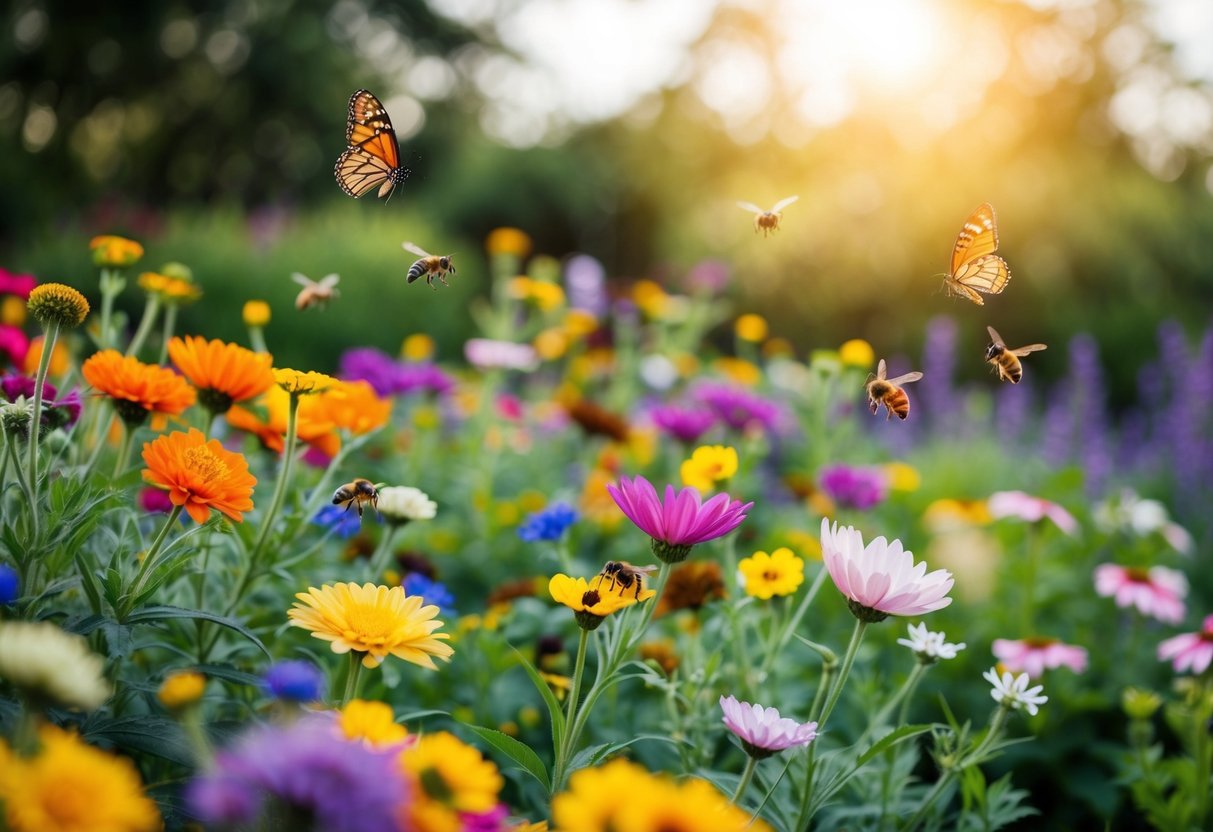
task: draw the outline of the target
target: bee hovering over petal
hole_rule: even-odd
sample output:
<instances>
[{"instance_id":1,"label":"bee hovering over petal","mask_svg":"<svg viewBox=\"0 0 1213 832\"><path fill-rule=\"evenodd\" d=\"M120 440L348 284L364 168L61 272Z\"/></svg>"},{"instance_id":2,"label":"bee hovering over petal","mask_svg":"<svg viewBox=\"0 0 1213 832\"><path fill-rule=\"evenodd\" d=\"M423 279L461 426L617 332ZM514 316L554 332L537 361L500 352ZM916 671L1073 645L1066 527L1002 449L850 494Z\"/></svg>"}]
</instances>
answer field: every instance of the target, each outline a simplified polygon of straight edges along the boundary
<instances>
[{"instance_id":1,"label":"bee hovering over petal","mask_svg":"<svg viewBox=\"0 0 1213 832\"><path fill-rule=\"evenodd\" d=\"M888 420L895 414L903 421L907 418L910 408L909 398L900 385L918 381L924 376L921 372L912 372L890 379L886 378L887 369L885 359L880 359L876 376L867 382L866 390L872 414L876 414L880 404L885 405Z\"/></svg>"},{"instance_id":2,"label":"bee hovering over petal","mask_svg":"<svg viewBox=\"0 0 1213 832\"><path fill-rule=\"evenodd\" d=\"M298 294L294 304L299 311L315 307L324 308L328 302L339 296L336 286L340 279L338 274L330 274L318 281L313 281L300 273L292 273L291 279L303 287Z\"/></svg>"},{"instance_id":3,"label":"bee hovering over petal","mask_svg":"<svg viewBox=\"0 0 1213 832\"><path fill-rule=\"evenodd\" d=\"M975 210L966 221L955 242L951 261L950 272L945 276L944 286L949 296L955 295L964 297L978 305L984 305L984 301L979 293L998 294L1004 290L1011 277L1009 267L1003 258L995 254L999 244L994 210L990 204L984 203Z\"/></svg>"},{"instance_id":4,"label":"bee hovering over petal","mask_svg":"<svg viewBox=\"0 0 1213 832\"><path fill-rule=\"evenodd\" d=\"M765 210L752 203L743 201L736 202L739 208L751 212L755 215L754 219L755 233L761 230L765 237L771 232L778 230L782 216L782 210L795 202L799 199L798 195L793 195L777 202L770 210Z\"/></svg>"},{"instance_id":5,"label":"bee hovering over petal","mask_svg":"<svg viewBox=\"0 0 1213 832\"><path fill-rule=\"evenodd\" d=\"M394 187L406 180L411 171L400 165L397 136L384 106L379 99L367 90L361 89L351 96L348 108L346 137L347 148L339 157L335 165L334 172L338 184L346 194L358 198L378 187L378 197L389 197Z\"/></svg>"},{"instance_id":6,"label":"bee hovering over petal","mask_svg":"<svg viewBox=\"0 0 1213 832\"><path fill-rule=\"evenodd\" d=\"M634 587L634 596L637 600L643 590L643 579L657 571L657 567L653 565L643 566L636 566L625 561L609 561L604 566L599 575L599 586L603 580L610 579L610 588L614 589L617 584L621 589L621 594Z\"/></svg>"},{"instance_id":7,"label":"bee hovering over petal","mask_svg":"<svg viewBox=\"0 0 1213 832\"><path fill-rule=\"evenodd\" d=\"M363 478L358 478L338 488L334 493L331 504L345 507L347 513L351 506L356 506L359 517L363 515L364 505L368 503L377 510L378 492L376 485Z\"/></svg>"},{"instance_id":8,"label":"bee hovering over petal","mask_svg":"<svg viewBox=\"0 0 1213 832\"><path fill-rule=\"evenodd\" d=\"M1009 349L997 331L991 326L986 327L992 341L986 349L986 361L995 367L1000 380L1007 381L1013 384L1018 384L1022 377L1022 364L1020 358L1034 352L1047 349L1047 345L1038 343L1014 349Z\"/></svg>"},{"instance_id":9,"label":"bee hovering over petal","mask_svg":"<svg viewBox=\"0 0 1213 832\"><path fill-rule=\"evenodd\" d=\"M429 286L436 290L433 282L436 278L444 285L449 285L446 279L447 273L456 274L456 269L452 261L453 255L439 256L432 255L412 242L403 242L401 248L421 258L413 263L408 271L407 280L410 284L424 275Z\"/></svg>"}]
</instances>

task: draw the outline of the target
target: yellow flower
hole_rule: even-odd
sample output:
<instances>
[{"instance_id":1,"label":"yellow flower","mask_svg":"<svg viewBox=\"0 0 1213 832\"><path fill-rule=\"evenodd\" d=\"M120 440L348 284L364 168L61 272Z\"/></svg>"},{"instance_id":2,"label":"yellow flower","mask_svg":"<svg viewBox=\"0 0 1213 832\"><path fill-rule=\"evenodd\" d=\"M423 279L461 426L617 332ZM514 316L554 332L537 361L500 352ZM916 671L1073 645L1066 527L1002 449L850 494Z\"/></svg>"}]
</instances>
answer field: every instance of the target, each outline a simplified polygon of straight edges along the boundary
<instances>
[{"instance_id":1,"label":"yellow flower","mask_svg":"<svg viewBox=\"0 0 1213 832\"><path fill-rule=\"evenodd\" d=\"M839 360L845 365L865 370L871 368L875 360L875 354L871 345L863 339L851 339L842 344L838 351Z\"/></svg>"},{"instance_id":2,"label":"yellow flower","mask_svg":"<svg viewBox=\"0 0 1213 832\"><path fill-rule=\"evenodd\" d=\"M421 596L407 596L401 587L376 586L368 582L361 586L354 583L337 583L295 594L298 601L288 612L291 625L311 631L314 637L330 642L334 653L343 654L352 650L362 654L362 665L368 668L375 668L389 655L432 669L437 669L431 657L448 660L454 651L441 641L450 638L448 633L434 633L444 622L435 619L440 609L433 605L422 606Z\"/></svg>"},{"instance_id":3,"label":"yellow flower","mask_svg":"<svg viewBox=\"0 0 1213 832\"><path fill-rule=\"evenodd\" d=\"M712 365L715 370L734 382L747 386L755 386L762 378L761 370L753 363L739 358L724 356L716 359Z\"/></svg>"},{"instance_id":4,"label":"yellow flower","mask_svg":"<svg viewBox=\"0 0 1213 832\"><path fill-rule=\"evenodd\" d=\"M554 311L564 305L565 297L563 289L557 284L545 281L536 280L526 276L518 276L509 281L509 293L511 297L532 304L544 312Z\"/></svg>"},{"instance_id":5,"label":"yellow flower","mask_svg":"<svg viewBox=\"0 0 1213 832\"><path fill-rule=\"evenodd\" d=\"M563 701L565 697L571 688L572 681L570 677L546 672L540 671L538 675L546 682L553 692L558 700Z\"/></svg>"},{"instance_id":6,"label":"yellow flower","mask_svg":"<svg viewBox=\"0 0 1213 832\"><path fill-rule=\"evenodd\" d=\"M202 290L186 278L155 272L143 272L138 279L139 286L149 293L157 296L166 302L181 305L198 300L202 295Z\"/></svg>"},{"instance_id":7,"label":"yellow flower","mask_svg":"<svg viewBox=\"0 0 1213 832\"><path fill-rule=\"evenodd\" d=\"M519 258L525 257L531 248L531 240L527 234L519 229L510 227L500 227L490 232L486 239L486 249L490 255L512 255Z\"/></svg>"},{"instance_id":8,"label":"yellow flower","mask_svg":"<svg viewBox=\"0 0 1213 832\"><path fill-rule=\"evenodd\" d=\"M447 731L421 735L416 742L401 752L399 758L400 767L413 781L416 787L415 796L408 810L412 828L420 832L443 832L448 829L458 832L463 828L459 813L486 813L496 806L504 781L495 764L483 757L479 750L464 743Z\"/></svg>"},{"instance_id":9,"label":"yellow flower","mask_svg":"<svg viewBox=\"0 0 1213 832\"><path fill-rule=\"evenodd\" d=\"M271 307L265 300L250 300L243 305L242 314L244 324L248 327L253 328L258 328L265 327L271 321Z\"/></svg>"},{"instance_id":10,"label":"yellow flower","mask_svg":"<svg viewBox=\"0 0 1213 832\"><path fill-rule=\"evenodd\" d=\"M944 498L934 501L926 507L923 517L924 525L935 532L945 531L956 528L989 524L992 520L985 500L968 500Z\"/></svg>"},{"instance_id":11,"label":"yellow flower","mask_svg":"<svg viewBox=\"0 0 1213 832\"><path fill-rule=\"evenodd\" d=\"M26 300L16 295L5 295L0 301L0 323L9 326L20 327L24 325L27 315Z\"/></svg>"},{"instance_id":12,"label":"yellow flower","mask_svg":"<svg viewBox=\"0 0 1213 832\"><path fill-rule=\"evenodd\" d=\"M15 756L0 742L0 826L15 832L148 832L162 828L156 804L145 796L138 771L131 760L88 746L74 734L49 724L39 728L40 750L36 757L25 759Z\"/></svg>"},{"instance_id":13,"label":"yellow flower","mask_svg":"<svg viewBox=\"0 0 1213 832\"><path fill-rule=\"evenodd\" d=\"M567 310L563 323L564 330L570 339L580 339L594 332L598 326L598 320L591 312L575 308Z\"/></svg>"},{"instance_id":14,"label":"yellow flower","mask_svg":"<svg viewBox=\"0 0 1213 832\"><path fill-rule=\"evenodd\" d=\"M769 338L763 345L762 350L763 356L768 359L781 358L792 358L795 353L793 346L787 339L780 337Z\"/></svg>"},{"instance_id":15,"label":"yellow flower","mask_svg":"<svg viewBox=\"0 0 1213 832\"><path fill-rule=\"evenodd\" d=\"M565 332L558 328L549 328L538 333L533 340L532 345L541 359L545 361L554 361L560 358L568 351L569 339Z\"/></svg>"},{"instance_id":16,"label":"yellow flower","mask_svg":"<svg viewBox=\"0 0 1213 832\"><path fill-rule=\"evenodd\" d=\"M902 462L892 462L883 466L891 490L895 491L908 492L916 491L921 485L921 475L914 467Z\"/></svg>"},{"instance_id":17,"label":"yellow flower","mask_svg":"<svg viewBox=\"0 0 1213 832\"><path fill-rule=\"evenodd\" d=\"M734 447L716 446L701 446L695 449L690 458L681 464L680 475L684 486L693 487L705 494L715 489L716 483L726 481L737 473L738 467L738 457Z\"/></svg>"},{"instance_id":18,"label":"yellow flower","mask_svg":"<svg viewBox=\"0 0 1213 832\"><path fill-rule=\"evenodd\" d=\"M623 592L621 587L604 586L600 575L588 582L583 578L573 578L564 574L557 574L550 579L548 589L553 599L574 611L578 625L587 630L596 629L607 616L633 604L647 600L656 594L652 589L645 590L637 596Z\"/></svg>"},{"instance_id":19,"label":"yellow flower","mask_svg":"<svg viewBox=\"0 0 1213 832\"><path fill-rule=\"evenodd\" d=\"M80 325L88 315L90 307L86 298L76 289L61 283L46 283L33 288L27 300L28 311L45 327L52 323L67 328L73 328Z\"/></svg>"},{"instance_id":20,"label":"yellow flower","mask_svg":"<svg viewBox=\"0 0 1213 832\"><path fill-rule=\"evenodd\" d=\"M306 372L285 368L273 368L274 380L282 389L288 393L307 395L319 393L339 383L337 379L322 373L311 371Z\"/></svg>"},{"instance_id":21,"label":"yellow flower","mask_svg":"<svg viewBox=\"0 0 1213 832\"><path fill-rule=\"evenodd\" d=\"M110 235L102 235L93 238L90 242L94 264L101 267L126 267L132 265L144 255L144 248L137 242L120 236Z\"/></svg>"},{"instance_id":22,"label":"yellow flower","mask_svg":"<svg viewBox=\"0 0 1213 832\"><path fill-rule=\"evenodd\" d=\"M68 371L70 364L70 352L63 339L57 339L54 345L48 367L48 377L58 377L64 375ZM35 374L39 366L46 337L39 335L32 339L23 363L23 368L26 374L31 375Z\"/></svg>"},{"instance_id":23,"label":"yellow flower","mask_svg":"<svg viewBox=\"0 0 1213 832\"><path fill-rule=\"evenodd\" d=\"M432 337L424 333L415 333L406 337L402 344L401 354L406 360L414 362L424 361L432 358L435 352L435 343Z\"/></svg>"},{"instance_id":24,"label":"yellow flower","mask_svg":"<svg viewBox=\"0 0 1213 832\"><path fill-rule=\"evenodd\" d=\"M660 319L666 316L671 306L671 297L659 284L650 280L638 280L632 290L632 300L648 318L655 319Z\"/></svg>"},{"instance_id":25,"label":"yellow flower","mask_svg":"<svg viewBox=\"0 0 1213 832\"><path fill-rule=\"evenodd\" d=\"M396 722L391 706L383 702L355 699L348 702L340 712L339 725L344 736L350 740L360 740L367 745L376 748L395 745L404 741L408 736L408 731L404 726Z\"/></svg>"},{"instance_id":26,"label":"yellow flower","mask_svg":"<svg viewBox=\"0 0 1213 832\"><path fill-rule=\"evenodd\" d=\"M738 317L734 327L736 336L742 340L756 343L762 341L767 337L769 330L767 322L762 316L751 313Z\"/></svg>"},{"instance_id":27,"label":"yellow flower","mask_svg":"<svg viewBox=\"0 0 1213 832\"><path fill-rule=\"evenodd\" d=\"M783 535L795 552L807 560L822 561L823 555L819 535L801 530L788 530Z\"/></svg>"},{"instance_id":28,"label":"yellow flower","mask_svg":"<svg viewBox=\"0 0 1213 832\"><path fill-rule=\"evenodd\" d=\"M157 696L162 705L169 710L178 710L195 703L202 698L206 684L206 678L203 674L193 671L177 671L166 677L159 689Z\"/></svg>"},{"instance_id":29,"label":"yellow flower","mask_svg":"<svg viewBox=\"0 0 1213 832\"><path fill-rule=\"evenodd\" d=\"M547 504L547 499L542 492L534 490L526 490L519 494L517 498L518 505L521 510L530 513L537 512L543 509Z\"/></svg>"},{"instance_id":30,"label":"yellow flower","mask_svg":"<svg viewBox=\"0 0 1213 832\"><path fill-rule=\"evenodd\" d=\"M762 551L755 552L752 556L741 561L739 567L744 579L746 594L767 601L774 596L786 596L794 593L804 580L804 561L786 547L780 547L770 554Z\"/></svg>"}]
</instances>

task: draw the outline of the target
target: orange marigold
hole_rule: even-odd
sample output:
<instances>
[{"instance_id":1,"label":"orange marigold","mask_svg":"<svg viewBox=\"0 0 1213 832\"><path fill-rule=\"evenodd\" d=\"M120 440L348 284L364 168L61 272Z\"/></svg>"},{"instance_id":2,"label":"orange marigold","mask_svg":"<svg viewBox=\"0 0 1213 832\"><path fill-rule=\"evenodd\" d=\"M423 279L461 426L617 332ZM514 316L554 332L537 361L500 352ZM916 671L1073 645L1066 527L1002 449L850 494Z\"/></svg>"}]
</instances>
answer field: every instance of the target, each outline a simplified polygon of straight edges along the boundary
<instances>
[{"instance_id":1,"label":"orange marigold","mask_svg":"<svg viewBox=\"0 0 1213 832\"><path fill-rule=\"evenodd\" d=\"M392 408L392 399L380 398L368 382L360 380L349 382L339 382L316 396L302 401L301 414L305 409L317 416L322 413L336 427L348 430L355 435L365 434L377 429L388 422Z\"/></svg>"},{"instance_id":2,"label":"orange marigold","mask_svg":"<svg viewBox=\"0 0 1213 832\"><path fill-rule=\"evenodd\" d=\"M252 433L257 436L265 447L276 452L283 451L290 406L290 395L277 385L273 385L249 409L236 404L226 412L226 419L231 427ZM298 438L330 457L335 455L341 448L341 439L320 395L303 396L300 402L296 429Z\"/></svg>"},{"instance_id":3,"label":"orange marigold","mask_svg":"<svg viewBox=\"0 0 1213 832\"><path fill-rule=\"evenodd\" d=\"M179 414L195 403L196 393L185 379L163 366L145 364L132 356L124 356L115 350L109 349L96 353L83 363L82 373L89 384L113 400L118 413L128 424L141 424L150 413Z\"/></svg>"},{"instance_id":4,"label":"orange marigold","mask_svg":"<svg viewBox=\"0 0 1213 832\"><path fill-rule=\"evenodd\" d=\"M175 432L144 444L142 455L147 467L143 472L143 478L154 486L167 489L173 506L182 506L194 521L200 524L206 521L212 508L237 522L243 521L242 513L253 508L251 496L257 480L249 473L247 460L239 453L228 451L216 440L207 441L203 433L194 428L187 433Z\"/></svg>"},{"instance_id":5,"label":"orange marigold","mask_svg":"<svg viewBox=\"0 0 1213 832\"><path fill-rule=\"evenodd\" d=\"M257 353L243 347L216 339L208 341L200 336L173 337L168 344L168 355L184 375L199 390L199 400L205 407L217 413L226 412L234 402L247 400L264 393L273 385L272 358L269 354Z\"/></svg>"}]
</instances>

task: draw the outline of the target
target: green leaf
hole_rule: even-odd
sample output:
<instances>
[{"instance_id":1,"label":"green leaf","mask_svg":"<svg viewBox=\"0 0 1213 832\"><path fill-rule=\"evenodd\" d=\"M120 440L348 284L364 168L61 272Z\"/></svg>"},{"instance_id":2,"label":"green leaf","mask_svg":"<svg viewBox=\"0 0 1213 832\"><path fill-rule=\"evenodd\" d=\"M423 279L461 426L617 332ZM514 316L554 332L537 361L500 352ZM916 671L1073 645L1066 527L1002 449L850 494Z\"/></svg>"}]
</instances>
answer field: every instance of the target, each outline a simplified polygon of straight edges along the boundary
<instances>
[{"instance_id":1,"label":"green leaf","mask_svg":"<svg viewBox=\"0 0 1213 832\"><path fill-rule=\"evenodd\" d=\"M193 619L209 621L238 632L258 647L268 658L273 658L265 645L249 630L235 620L204 611L163 605L143 608L132 612L126 619L127 624L146 623L177 619Z\"/></svg>"},{"instance_id":2,"label":"green leaf","mask_svg":"<svg viewBox=\"0 0 1213 832\"><path fill-rule=\"evenodd\" d=\"M550 791L550 780L546 767L533 749L521 742L495 729L475 725L465 724L464 726L475 733L491 745L509 757L524 770L532 775L543 787L545 791Z\"/></svg>"},{"instance_id":3,"label":"green leaf","mask_svg":"<svg viewBox=\"0 0 1213 832\"><path fill-rule=\"evenodd\" d=\"M133 750L156 756L182 766L193 767L196 762L182 730L173 720L162 717L149 715L139 715L93 722L85 726L83 736L92 743L101 740L126 750Z\"/></svg>"},{"instance_id":4,"label":"green leaf","mask_svg":"<svg viewBox=\"0 0 1213 832\"><path fill-rule=\"evenodd\" d=\"M690 744L685 740L677 740L669 736L642 734L622 742L613 742L596 745L585 748L575 754L570 760L567 767L567 773L570 774L579 769L594 766L598 764L607 757L641 740L650 740L663 742L671 745Z\"/></svg>"},{"instance_id":5,"label":"green leaf","mask_svg":"<svg viewBox=\"0 0 1213 832\"><path fill-rule=\"evenodd\" d=\"M81 581L81 586L88 599L94 613L100 613L102 609L101 594L101 587L96 576L90 556L86 556L85 552L82 548L77 550L74 558Z\"/></svg>"},{"instance_id":6,"label":"green leaf","mask_svg":"<svg viewBox=\"0 0 1213 832\"><path fill-rule=\"evenodd\" d=\"M403 714L396 718L396 722L405 723L426 718L432 716L450 716L449 712L437 709L424 709Z\"/></svg>"},{"instance_id":7,"label":"green leaf","mask_svg":"<svg viewBox=\"0 0 1213 832\"><path fill-rule=\"evenodd\" d=\"M543 698L550 714L553 745L553 751L559 747L566 728L564 714L560 704L547 682L540 676L538 671L517 648L510 645L518 660Z\"/></svg>"},{"instance_id":8,"label":"green leaf","mask_svg":"<svg viewBox=\"0 0 1213 832\"><path fill-rule=\"evenodd\" d=\"M856 770L881 753L908 738L927 732L933 727L929 724L912 724L900 727L886 735L875 743L857 759L854 767Z\"/></svg>"}]
</instances>

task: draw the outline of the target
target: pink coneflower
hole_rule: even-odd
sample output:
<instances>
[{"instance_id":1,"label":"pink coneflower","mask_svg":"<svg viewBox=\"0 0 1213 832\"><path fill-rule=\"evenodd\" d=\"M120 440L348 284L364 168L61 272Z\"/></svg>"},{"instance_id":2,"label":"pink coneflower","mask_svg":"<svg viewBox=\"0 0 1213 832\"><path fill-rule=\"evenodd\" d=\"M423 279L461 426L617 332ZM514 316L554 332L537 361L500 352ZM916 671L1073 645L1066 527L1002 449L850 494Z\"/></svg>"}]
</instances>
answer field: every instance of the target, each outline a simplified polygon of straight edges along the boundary
<instances>
[{"instance_id":1,"label":"pink coneflower","mask_svg":"<svg viewBox=\"0 0 1213 832\"><path fill-rule=\"evenodd\" d=\"M726 493L717 494L703 504L698 489L688 487L676 492L672 485L666 485L664 499L659 497L654 487L642 475L629 480L621 477L618 486L608 485L607 489L618 506L633 523L652 538L652 551L662 562L673 563L684 561L693 545L724 536L738 527L753 504L734 500Z\"/></svg>"},{"instance_id":2,"label":"pink coneflower","mask_svg":"<svg viewBox=\"0 0 1213 832\"><path fill-rule=\"evenodd\" d=\"M883 536L875 538L865 548L861 533L852 527L839 528L823 518L821 528L821 543L825 565L835 585L849 600L848 605L856 617L869 622L879 621L891 615L911 616L924 614L948 606L952 600L947 595L954 583L951 573L942 568L928 573L925 562L914 563L912 554L896 539L889 543Z\"/></svg>"},{"instance_id":3,"label":"pink coneflower","mask_svg":"<svg viewBox=\"0 0 1213 832\"><path fill-rule=\"evenodd\" d=\"M1182 634L1166 640L1158 645L1157 652L1160 661L1173 661L1173 667L1176 672L1190 671L1195 674L1203 673L1213 662L1213 615L1205 617L1200 632Z\"/></svg>"},{"instance_id":4,"label":"pink coneflower","mask_svg":"<svg viewBox=\"0 0 1213 832\"><path fill-rule=\"evenodd\" d=\"M1024 671L1032 678L1040 678L1045 670L1065 666L1077 673L1085 672L1088 662L1088 651L1083 647L1066 644L1054 638L1035 637L1019 640L996 639L993 643L992 650L994 655L1002 664L1006 670L1016 674Z\"/></svg>"},{"instance_id":5,"label":"pink coneflower","mask_svg":"<svg viewBox=\"0 0 1213 832\"><path fill-rule=\"evenodd\" d=\"M1034 523L1046 518L1050 520L1062 531L1068 535L1074 535L1078 529L1078 523L1072 515L1058 504L1033 496L1021 491L1005 491L993 493L988 499L987 504L991 516L995 519L1011 517Z\"/></svg>"},{"instance_id":6,"label":"pink coneflower","mask_svg":"<svg viewBox=\"0 0 1213 832\"><path fill-rule=\"evenodd\" d=\"M1115 564L1102 564L1095 569L1095 590L1102 597L1114 597L1116 605L1123 608L1133 606L1142 614L1170 624L1178 624L1183 620L1186 610L1184 599L1188 591L1188 581L1182 572L1157 565L1148 569L1122 566Z\"/></svg>"},{"instance_id":7,"label":"pink coneflower","mask_svg":"<svg viewBox=\"0 0 1213 832\"><path fill-rule=\"evenodd\" d=\"M776 708L765 708L761 705L740 702L733 696L721 696L719 702L723 712L723 722L741 741L747 753L754 758L763 758L791 747L809 744L816 738L818 723L798 723L794 719L782 717Z\"/></svg>"}]
</instances>

